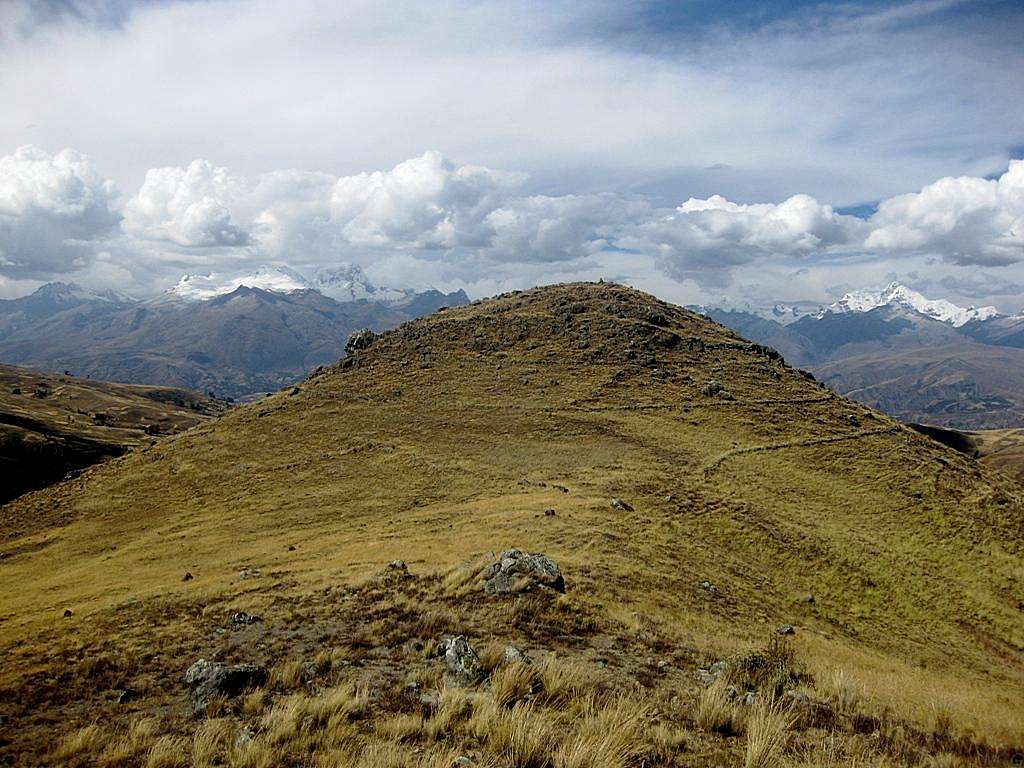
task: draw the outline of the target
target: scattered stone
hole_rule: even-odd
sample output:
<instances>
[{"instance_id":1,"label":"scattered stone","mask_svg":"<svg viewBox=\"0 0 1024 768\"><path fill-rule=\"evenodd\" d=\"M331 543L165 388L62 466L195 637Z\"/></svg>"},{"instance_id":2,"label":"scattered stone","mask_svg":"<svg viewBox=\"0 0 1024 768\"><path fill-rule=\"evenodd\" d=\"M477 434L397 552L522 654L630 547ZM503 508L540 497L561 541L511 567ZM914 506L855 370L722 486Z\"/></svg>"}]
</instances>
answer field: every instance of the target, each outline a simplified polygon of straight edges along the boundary
<instances>
[{"instance_id":1,"label":"scattered stone","mask_svg":"<svg viewBox=\"0 0 1024 768\"><path fill-rule=\"evenodd\" d=\"M377 336L374 332L367 328L365 328L352 332L349 336L345 348L345 352L347 356L351 356L358 352L367 348L373 343Z\"/></svg>"},{"instance_id":2,"label":"scattered stone","mask_svg":"<svg viewBox=\"0 0 1024 768\"><path fill-rule=\"evenodd\" d=\"M718 395L721 399L731 401L735 399L734 395L730 391L723 389L718 392Z\"/></svg>"},{"instance_id":3,"label":"scattered stone","mask_svg":"<svg viewBox=\"0 0 1024 768\"><path fill-rule=\"evenodd\" d=\"M795 634L795 630L793 626L789 624L782 624L777 627L776 632L779 635L786 636Z\"/></svg>"},{"instance_id":4,"label":"scattered stone","mask_svg":"<svg viewBox=\"0 0 1024 768\"><path fill-rule=\"evenodd\" d=\"M447 640L444 647L444 657L448 670L457 680L460 684L469 685L479 681L484 674L479 661L479 657L464 636L460 635Z\"/></svg>"},{"instance_id":5,"label":"scattered stone","mask_svg":"<svg viewBox=\"0 0 1024 768\"><path fill-rule=\"evenodd\" d=\"M622 500L614 497L611 501L611 505L612 507L621 511L631 512L634 511L634 507L628 503Z\"/></svg>"},{"instance_id":6,"label":"scattered stone","mask_svg":"<svg viewBox=\"0 0 1024 768\"><path fill-rule=\"evenodd\" d=\"M549 508L544 510L544 515L548 517L551 517L556 516L556 512L554 508Z\"/></svg>"},{"instance_id":7,"label":"scattered stone","mask_svg":"<svg viewBox=\"0 0 1024 768\"><path fill-rule=\"evenodd\" d=\"M517 647L510 645L505 649L503 657L505 662L531 664L532 662L531 658L523 651Z\"/></svg>"},{"instance_id":8,"label":"scattered stone","mask_svg":"<svg viewBox=\"0 0 1024 768\"><path fill-rule=\"evenodd\" d=\"M848 414L845 418L849 425L855 427L859 427L861 423L859 419L856 415L852 414Z\"/></svg>"},{"instance_id":9,"label":"scattered stone","mask_svg":"<svg viewBox=\"0 0 1024 768\"><path fill-rule=\"evenodd\" d=\"M803 601L808 604L814 604L815 602L815 598L813 594L810 594L806 595Z\"/></svg>"},{"instance_id":10,"label":"scattered stone","mask_svg":"<svg viewBox=\"0 0 1024 768\"><path fill-rule=\"evenodd\" d=\"M519 550L513 549L502 552L497 561L486 567L482 575L484 580L483 589L488 594L505 594L526 592L536 588L553 590L559 592L565 592L564 579L557 564L549 557L540 553L524 553Z\"/></svg>"},{"instance_id":11,"label":"scattered stone","mask_svg":"<svg viewBox=\"0 0 1024 768\"><path fill-rule=\"evenodd\" d=\"M267 676L265 668L254 664L241 664L231 665L199 659L187 670L184 679L190 690L193 712L198 713L204 711L215 696L235 697L249 687L261 685L266 682Z\"/></svg>"},{"instance_id":12,"label":"scattered stone","mask_svg":"<svg viewBox=\"0 0 1024 768\"><path fill-rule=\"evenodd\" d=\"M553 488L563 493L569 493L569 488L565 486L556 484L551 486Z\"/></svg>"},{"instance_id":13,"label":"scattered stone","mask_svg":"<svg viewBox=\"0 0 1024 768\"><path fill-rule=\"evenodd\" d=\"M293 545L289 545L287 549L287 551L292 552L296 551L296 547Z\"/></svg>"},{"instance_id":14,"label":"scattered stone","mask_svg":"<svg viewBox=\"0 0 1024 768\"><path fill-rule=\"evenodd\" d=\"M243 579L243 580L260 576L262 574L258 568L243 568L239 573L239 578Z\"/></svg>"},{"instance_id":15,"label":"scattered stone","mask_svg":"<svg viewBox=\"0 0 1024 768\"><path fill-rule=\"evenodd\" d=\"M292 396L296 395L301 392L301 388L297 386L295 386L291 389L290 394Z\"/></svg>"},{"instance_id":16,"label":"scattered stone","mask_svg":"<svg viewBox=\"0 0 1024 768\"><path fill-rule=\"evenodd\" d=\"M66 618L73 616L73 612L69 609L65 609L63 612L63 617Z\"/></svg>"},{"instance_id":17,"label":"scattered stone","mask_svg":"<svg viewBox=\"0 0 1024 768\"><path fill-rule=\"evenodd\" d=\"M701 589L711 593L715 593L718 591L716 586L708 580L702 580L699 585Z\"/></svg>"},{"instance_id":18,"label":"scattered stone","mask_svg":"<svg viewBox=\"0 0 1024 768\"><path fill-rule=\"evenodd\" d=\"M723 391L724 387L719 381L712 379L705 383L701 391L706 396L713 396Z\"/></svg>"},{"instance_id":19,"label":"scattered stone","mask_svg":"<svg viewBox=\"0 0 1024 768\"><path fill-rule=\"evenodd\" d=\"M191 581L194 578L191 572L186 572L182 578L182 581L185 582Z\"/></svg>"},{"instance_id":20,"label":"scattered stone","mask_svg":"<svg viewBox=\"0 0 1024 768\"><path fill-rule=\"evenodd\" d=\"M239 611L232 614L230 618L231 623L237 625L247 625L262 621L262 617L243 611Z\"/></svg>"}]
</instances>

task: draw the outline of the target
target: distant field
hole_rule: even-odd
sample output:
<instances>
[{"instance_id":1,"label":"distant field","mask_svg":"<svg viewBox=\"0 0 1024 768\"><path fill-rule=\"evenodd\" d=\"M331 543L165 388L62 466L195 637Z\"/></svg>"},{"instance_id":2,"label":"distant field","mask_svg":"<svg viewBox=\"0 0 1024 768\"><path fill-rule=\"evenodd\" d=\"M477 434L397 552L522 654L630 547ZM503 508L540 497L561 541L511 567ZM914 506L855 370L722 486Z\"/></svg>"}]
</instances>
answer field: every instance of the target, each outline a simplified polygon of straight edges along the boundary
<instances>
[{"instance_id":1,"label":"distant field","mask_svg":"<svg viewBox=\"0 0 1024 768\"><path fill-rule=\"evenodd\" d=\"M1024 481L1024 427L1013 429L987 430L972 431L968 433L974 438L980 452L982 462L996 468L1020 481Z\"/></svg>"},{"instance_id":2,"label":"distant field","mask_svg":"<svg viewBox=\"0 0 1024 768\"><path fill-rule=\"evenodd\" d=\"M0 488L0 504L27 491L60 480L68 473L151 442L161 435L174 434L225 412L226 403L186 390L167 387L120 384L31 371L20 367L0 365L0 469L4 478Z\"/></svg>"}]
</instances>

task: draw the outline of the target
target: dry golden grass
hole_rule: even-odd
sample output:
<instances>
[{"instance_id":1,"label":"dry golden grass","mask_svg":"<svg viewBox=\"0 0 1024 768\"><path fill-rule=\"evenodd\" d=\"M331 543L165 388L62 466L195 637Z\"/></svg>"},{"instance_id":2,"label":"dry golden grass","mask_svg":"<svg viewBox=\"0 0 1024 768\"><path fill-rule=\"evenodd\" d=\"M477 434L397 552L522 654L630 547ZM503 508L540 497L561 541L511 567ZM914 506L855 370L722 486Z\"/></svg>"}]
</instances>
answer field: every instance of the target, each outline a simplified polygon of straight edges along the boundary
<instances>
[{"instance_id":1,"label":"dry golden grass","mask_svg":"<svg viewBox=\"0 0 1024 768\"><path fill-rule=\"evenodd\" d=\"M785 707L782 701L777 699L761 697L752 707L745 724L746 739L745 768L775 768L779 766L790 736L790 732L796 721L795 715Z\"/></svg>"},{"instance_id":2,"label":"dry golden grass","mask_svg":"<svg viewBox=\"0 0 1024 768\"><path fill-rule=\"evenodd\" d=\"M621 696L611 701L603 701L592 697L582 704L581 714L573 725L574 734L562 742L554 754L553 761L556 768L625 768L646 746L644 731L650 720L650 714L644 704L633 696Z\"/></svg>"},{"instance_id":3,"label":"dry golden grass","mask_svg":"<svg viewBox=\"0 0 1024 768\"><path fill-rule=\"evenodd\" d=\"M728 695L728 683L726 677L719 677L708 687L700 693L694 715L695 724L703 730L727 733L733 731L735 715L735 705Z\"/></svg>"},{"instance_id":4,"label":"dry golden grass","mask_svg":"<svg viewBox=\"0 0 1024 768\"><path fill-rule=\"evenodd\" d=\"M692 671L701 663L760 646L782 621L798 626L793 646L813 679L805 687L827 702L830 673L839 667L858 694L856 712L832 714L850 746L862 740L852 721L871 732L880 753L920 765L928 755L1023 745L1024 632L1018 607L1024 518L1019 487L885 418L838 398L720 327L615 285L586 285L531 292L432 316L381 338L353 363L307 381L298 395L280 393L2 508L3 580L20 587L0 594L0 713L10 718L11 743L2 750L42 762L49 746L79 737L81 754L98 754L88 736L65 736L98 721L118 739L136 712L167 712L166 733L194 750L197 724L186 717L182 673L198 657L266 663L275 680L260 693L216 704L211 716L258 727L251 746L212 746L228 764L273 766L287 760L347 764L383 759L414 764L413 750L473 743L465 702L435 711L399 691L409 679L440 689L435 631L467 634L480 644L525 643L537 652L540 689L510 709L484 706L492 680L473 690L471 721L490 711L506 737L480 737L498 761L513 742L504 712L544 720L560 749L573 724L574 701L641 688L651 696L677 694L681 704L649 727L648 749L667 756L674 742L723 765L740 763L739 745L693 725L700 705ZM512 547L550 554L564 569L568 598L486 598L477 590L484 554ZM396 744L373 737L377 725L398 714L423 715L422 733ZM381 579L384 564L400 557L415 575L409 582ZM261 614L264 622L240 629L224 619L241 608ZM736 399L727 402L701 393L710 377L725 382ZM295 662L321 659L315 679L297 686ZM112 703L125 687L143 694L126 709ZM500 690L518 690L495 663ZM611 507L612 497L628 501L633 513ZM928 705L942 700L942 723Z\"/></svg>"},{"instance_id":5,"label":"dry golden grass","mask_svg":"<svg viewBox=\"0 0 1024 768\"><path fill-rule=\"evenodd\" d=\"M542 684L543 676L534 665L518 662L504 664L492 674L490 686L492 696L500 706L509 706L524 699L539 690Z\"/></svg>"}]
</instances>

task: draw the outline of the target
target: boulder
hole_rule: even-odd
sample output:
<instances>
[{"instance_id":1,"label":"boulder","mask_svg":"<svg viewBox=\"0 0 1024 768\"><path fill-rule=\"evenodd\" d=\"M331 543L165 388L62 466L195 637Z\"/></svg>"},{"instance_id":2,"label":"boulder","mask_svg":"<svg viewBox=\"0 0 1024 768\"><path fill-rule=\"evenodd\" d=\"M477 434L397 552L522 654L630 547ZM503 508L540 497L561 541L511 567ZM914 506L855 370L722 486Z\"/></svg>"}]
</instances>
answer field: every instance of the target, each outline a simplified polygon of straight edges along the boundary
<instances>
[{"instance_id":1,"label":"boulder","mask_svg":"<svg viewBox=\"0 0 1024 768\"><path fill-rule=\"evenodd\" d=\"M265 668L254 664L241 664L231 665L199 659L186 672L184 680L190 690L193 712L199 713L205 710L213 698L220 696L233 697L238 695L249 687L261 685L266 682L267 676Z\"/></svg>"},{"instance_id":2,"label":"boulder","mask_svg":"<svg viewBox=\"0 0 1024 768\"><path fill-rule=\"evenodd\" d=\"M612 507L621 511L631 512L634 511L634 507L628 503L618 498L613 498L611 501L611 505Z\"/></svg>"},{"instance_id":3,"label":"boulder","mask_svg":"<svg viewBox=\"0 0 1024 768\"><path fill-rule=\"evenodd\" d=\"M477 654L464 636L460 635L447 639L444 643L444 658L448 670L460 684L468 685L479 681L485 676Z\"/></svg>"},{"instance_id":4,"label":"boulder","mask_svg":"<svg viewBox=\"0 0 1024 768\"><path fill-rule=\"evenodd\" d=\"M510 663L517 663L530 664L533 662L526 653L517 647L511 645L505 648L503 656L504 661Z\"/></svg>"},{"instance_id":5,"label":"boulder","mask_svg":"<svg viewBox=\"0 0 1024 768\"><path fill-rule=\"evenodd\" d=\"M546 589L565 593L564 579L557 564L549 556L539 553L524 553L519 550L512 549L502 552L498 560L486 567L483 573L483 588L486 593L495 595L520 593L538 589Z\"/></svg>"},{"instance_id":6,"label":"boulder","mask_svg":"<svg viewBox=\"0 0 1024 768\"><path fill-rule=\"evenodd\" d=\"M782 636L795 635L795 630L793 626L789 624L782 624L777 627L776 632L778 635Z\"/></svg>"}]
</instances>

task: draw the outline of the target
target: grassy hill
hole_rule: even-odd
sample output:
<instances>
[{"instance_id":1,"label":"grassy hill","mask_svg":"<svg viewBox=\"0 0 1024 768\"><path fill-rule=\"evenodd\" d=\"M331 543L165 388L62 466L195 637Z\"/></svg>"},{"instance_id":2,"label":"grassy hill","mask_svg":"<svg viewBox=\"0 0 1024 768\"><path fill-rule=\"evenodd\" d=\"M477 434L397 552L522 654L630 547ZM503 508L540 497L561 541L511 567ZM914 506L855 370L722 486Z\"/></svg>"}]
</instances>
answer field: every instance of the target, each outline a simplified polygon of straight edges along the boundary
<instances>
[{"instance_id":1,"label":"grassy hill","mask_svg":"<svg viewBox=\"0 0 1024 768\"><path fill-rule=\"evenodd\" d=\"M165 387L120 384L38 372L0 364L0 465L4 478L0 491L1 504L27 491L58 481L69 473L153 441L155 436L180 432L223 412L227 408L224 403L187 390Z\"/></svg>"},{"instance_id":2,"label":"grassy hill","mask_svg":"<svg viewBox=\"0 0 1024 768\"><path fill-rule=\"evenodd\" d=\"M0 612L2 753L14 765L450 765L457 756L494 766L920 765L1005 764L1024 747L1023 491L1015 483L875 412L834 395L772 353L693 313L614 284L574 284L516 293L409 322L293 390L285 391L2 508L3 584ZM509 547L547 554L562 567L566 595L487 596L469 564ZM269 681L192 717L182 676L197 658L266 665ZM444 634L465 635L478 652L483 678L458 686L435 655ZM532 656L533 664L501 659L510 642ZM720 659L730 664L709 688L709 671Z\"/></svg>"}]
</instances>

